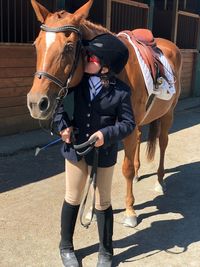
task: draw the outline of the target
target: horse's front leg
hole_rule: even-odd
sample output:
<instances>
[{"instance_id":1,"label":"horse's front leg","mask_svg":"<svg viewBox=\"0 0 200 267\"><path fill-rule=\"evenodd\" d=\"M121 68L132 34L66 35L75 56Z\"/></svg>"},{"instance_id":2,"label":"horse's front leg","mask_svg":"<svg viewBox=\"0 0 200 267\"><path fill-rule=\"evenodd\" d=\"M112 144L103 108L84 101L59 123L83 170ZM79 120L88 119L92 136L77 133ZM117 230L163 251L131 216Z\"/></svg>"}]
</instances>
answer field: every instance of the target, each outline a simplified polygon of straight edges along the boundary
<instances>
[{"instance_id":1,"label":"horse's front leg","mask_svg":"<svg viewBox=\"0 0 200 267\"><path fill-rule=\"evenodd\" d=\"M135 129L136 133L136 147L134 159L134 182L138 182L139 176L138 171L139 173L140 165L140 152L141 136L141 129L142 128L138 127Z\"/></svg>"},{"instance_id":2,"label":"horse's front leg","mask_svg":"<svg viewBox=\"0 0 200 267\"><path fill-rule=\"evenodd\" d=\"M133 179L135 174L134 169L134 160L136 148L136 131L133 132L133 133L124 140L124 145L125 155L122 167L122 171L124 176L126 180L127 189L126 192L126 208L124 222L123 222L125 226L134 227L137 225L137 217L135 211L133 207L135 199L134 200L133 191Z\"/></svg>"}]
</instances>

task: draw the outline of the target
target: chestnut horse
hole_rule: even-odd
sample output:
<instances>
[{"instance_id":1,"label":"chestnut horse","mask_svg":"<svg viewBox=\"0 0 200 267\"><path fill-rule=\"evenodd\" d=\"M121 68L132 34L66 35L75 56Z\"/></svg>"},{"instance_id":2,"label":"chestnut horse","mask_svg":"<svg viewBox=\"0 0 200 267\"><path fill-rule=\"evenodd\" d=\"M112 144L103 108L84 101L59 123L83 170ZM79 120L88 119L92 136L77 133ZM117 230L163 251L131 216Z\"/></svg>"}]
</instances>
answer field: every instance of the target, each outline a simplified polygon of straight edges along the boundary
<instances>
[{"instance_id":1,"label":"chestnut horse","mask_svg":"<svg viewBox=\"0 0 200 267\"><path fill-rule=\"evenodd\" d=\"M30 113L33 118L43 120L49 119L52 115L55 109L56 103L56 98L60 92L59 86L62 92L68 87L76 86L82 78L83 74L83 55L81 47L81 38L89 40L98 35L109 31L103 27L92 23L86 20L93 2L92 0L89 1L72 14L65 11L51 13L44 7L35 0L31 0L32 5L38 19L42 24L41 30L37 38L34 43L37 51L37 72L33 82L33 85L27 97L27 102ZM155 39L158 46L168 60L176 79L175 86L176 92L170 100L162 100L157 98L152 102L150 111L146 106L149 97L135 51L132 46L126 38L122 36L120 38L127 46L129 50L129 59L119 78L129 85L132 91L131 100L137 126L133 133L123 141L125 154L122 169L123 175L125 176L127 185L126 198L126 207L124 224L133 227L137 224L137 217L133 207L134 202L133 189L133 179L138 177L138 170L140 166L139 154L140 150L141 126L150 123L150 139L148 143L148 158L152 159L154 155L157 136L159 138L160 156L160 160L158 170L158 184L164 192L164 184L163 180L164 174L164 160L165 152L168 142L168 132L173 120L173 112L180 93L181 55L179 49L171 42L167 40L159 38Z\"/></svg>"}]
</instances>

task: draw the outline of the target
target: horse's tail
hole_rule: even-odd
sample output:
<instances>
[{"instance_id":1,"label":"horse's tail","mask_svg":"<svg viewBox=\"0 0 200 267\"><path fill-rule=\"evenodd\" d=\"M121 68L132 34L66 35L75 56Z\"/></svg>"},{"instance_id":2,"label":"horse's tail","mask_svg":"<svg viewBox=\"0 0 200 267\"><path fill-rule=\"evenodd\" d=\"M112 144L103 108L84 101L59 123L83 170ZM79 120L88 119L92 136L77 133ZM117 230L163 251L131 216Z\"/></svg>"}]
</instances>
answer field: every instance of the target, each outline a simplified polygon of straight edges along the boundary
<instances>
[{"instance_id":1,"label":"horse's tail","mask_svg":"<svg viewBox=\"0 0 200 267\"><path fill-rule=\"evenodd\" d=\"M147 158L150 162L151 161L154 159L156 149L157 137L159 136L160 130L160 120L158 119L159 120L155 120L150 123L149 128L148 137L146 153L147 153Z\"/></svg>"}]
</instances>

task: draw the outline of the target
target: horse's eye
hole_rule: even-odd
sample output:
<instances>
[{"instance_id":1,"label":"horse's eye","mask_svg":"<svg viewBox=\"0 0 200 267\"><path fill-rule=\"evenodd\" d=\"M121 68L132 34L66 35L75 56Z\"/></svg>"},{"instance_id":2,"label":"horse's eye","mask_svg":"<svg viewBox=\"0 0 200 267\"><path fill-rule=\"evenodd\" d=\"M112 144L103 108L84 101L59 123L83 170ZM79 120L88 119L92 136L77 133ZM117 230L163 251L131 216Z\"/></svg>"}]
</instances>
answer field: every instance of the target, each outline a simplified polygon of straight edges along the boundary
<instances>
[{"instance_id":1,"label":"horse's eye","mask_svg":"<svg viewBox=\"0 0 200 267\"><path fill-rule=\"evenodd\" d=\"M72 52L74 48L73 43L67 43L65 46L63 53L64 51L64 54Z\"/></svg>"}]
</instances>

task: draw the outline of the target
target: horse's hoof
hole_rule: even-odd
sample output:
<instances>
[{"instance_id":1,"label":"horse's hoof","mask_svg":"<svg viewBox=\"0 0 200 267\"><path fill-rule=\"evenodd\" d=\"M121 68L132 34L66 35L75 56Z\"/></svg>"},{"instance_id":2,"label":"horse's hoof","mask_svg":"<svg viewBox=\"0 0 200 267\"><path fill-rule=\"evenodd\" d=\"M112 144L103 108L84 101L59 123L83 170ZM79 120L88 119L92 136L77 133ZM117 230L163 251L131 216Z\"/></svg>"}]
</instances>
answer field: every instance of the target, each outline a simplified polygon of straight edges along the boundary
<instances>
[{"instance_id":1,"label":"horse's hoof","mask_svg":"<svg viewBox=\"0 0 200 267\"><path fill-rule=\"evenodd\" d=\"M140 176L136 175L133 180L134 183L137 183L139 181L139 177Z\"/></svg>"},{"instance_id":2,"label":"horse's hoof","mask_svg":"<svg viewBox=\"0 0 200 267\"><path fill-rule=\"evenodd\" d=\"M85 218L87 221L90 221L92 213L92 211L90 210L86 213ZM93 214L92 222L93 221L97 221L96 214Z\"/></svg>"},{"instance_id":3,"label":"horse's hoof","mask_svg":"<svg viewBox=\"0 0 200 267\"><path fill-rule=\"evenodd\" d=\"M155 191L163 194L166 192L167 188L166 187L166 183L165 182L159 183L158 180L155 184Z\"/></svg>"},{"instance_id":4,"label":"horse's hoof","mask_svg":"<svg viewBox=\"0 0 200 267\"><path fill-rule=\"evenodd\" d=\"M132 227L132 228L136 226L137 226L137 216L127 216L124 218L123 225L127 227Z\"/></svg>"}]
</instances>

